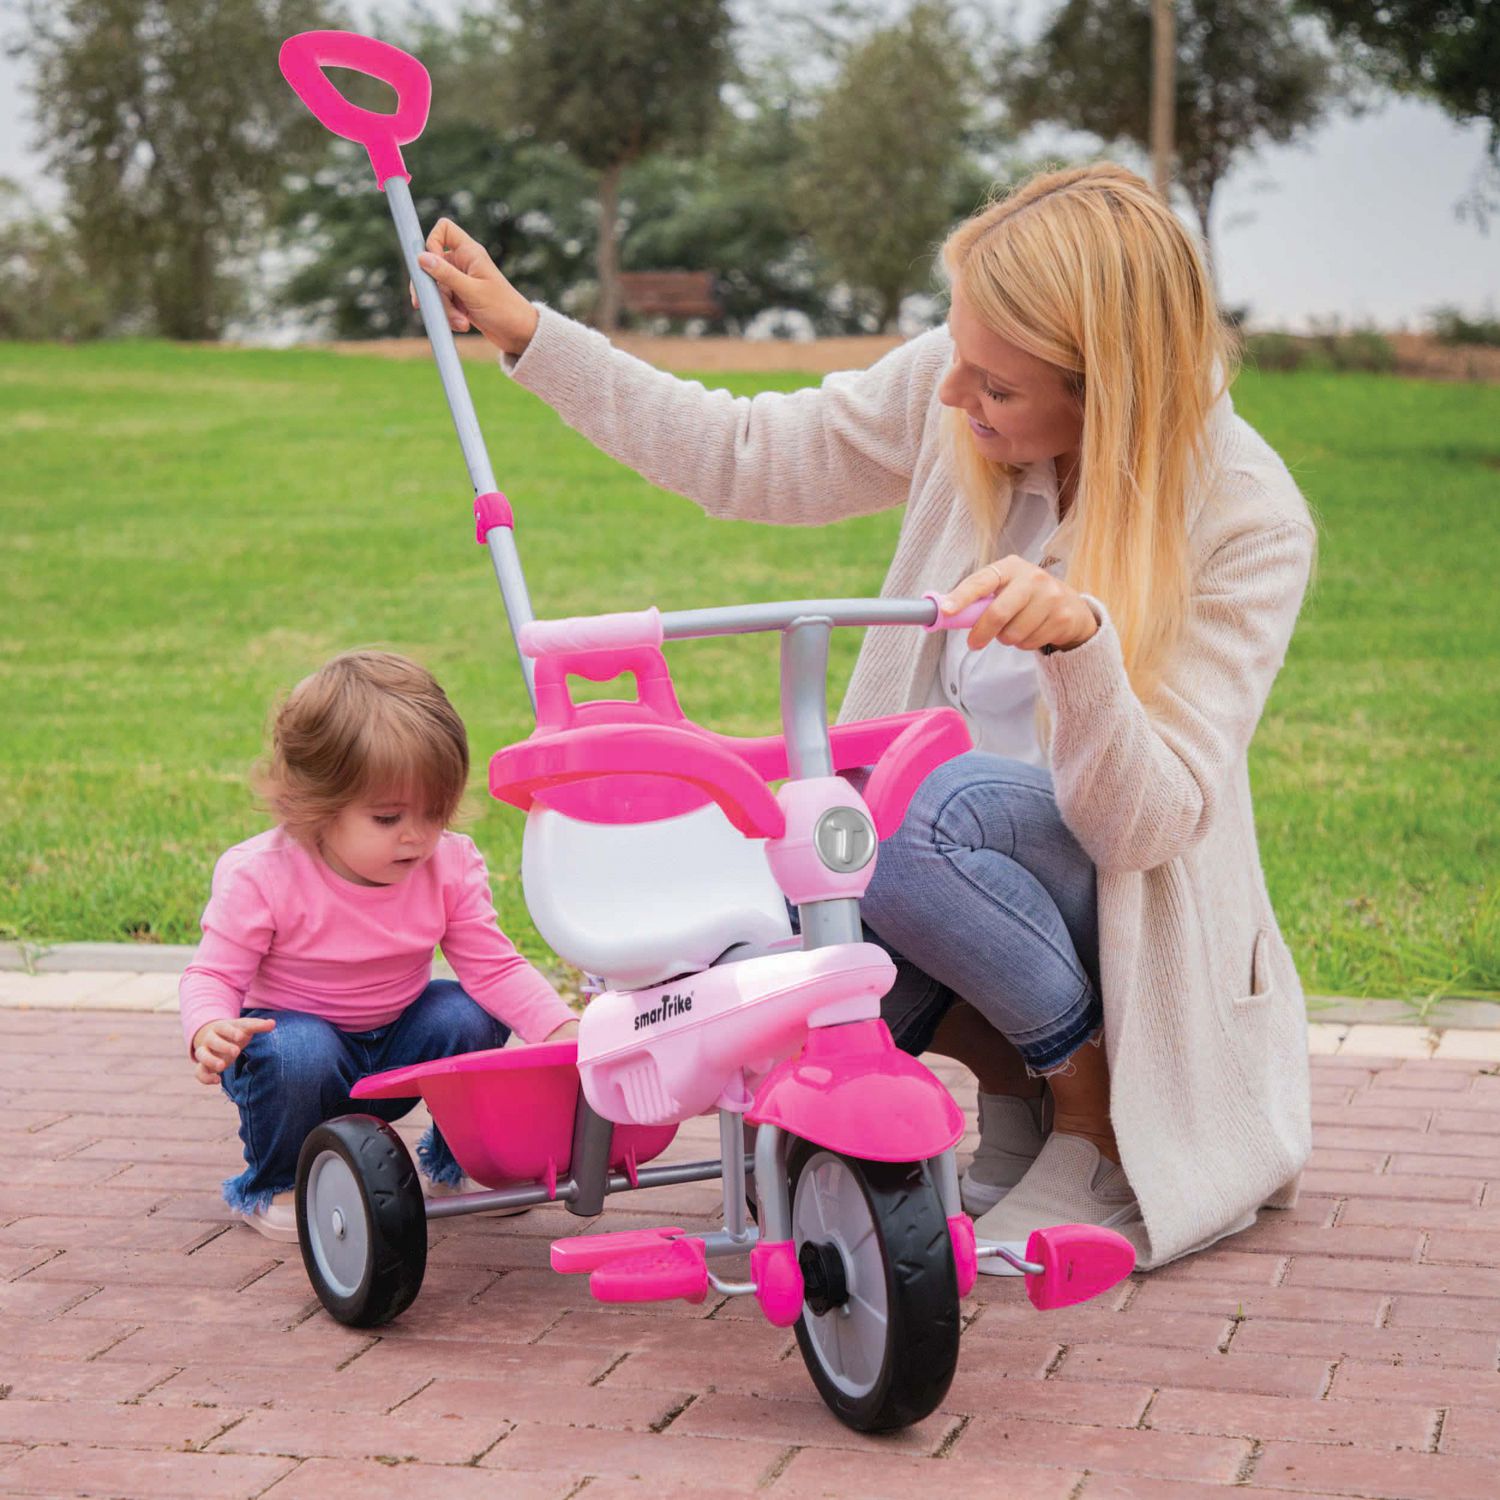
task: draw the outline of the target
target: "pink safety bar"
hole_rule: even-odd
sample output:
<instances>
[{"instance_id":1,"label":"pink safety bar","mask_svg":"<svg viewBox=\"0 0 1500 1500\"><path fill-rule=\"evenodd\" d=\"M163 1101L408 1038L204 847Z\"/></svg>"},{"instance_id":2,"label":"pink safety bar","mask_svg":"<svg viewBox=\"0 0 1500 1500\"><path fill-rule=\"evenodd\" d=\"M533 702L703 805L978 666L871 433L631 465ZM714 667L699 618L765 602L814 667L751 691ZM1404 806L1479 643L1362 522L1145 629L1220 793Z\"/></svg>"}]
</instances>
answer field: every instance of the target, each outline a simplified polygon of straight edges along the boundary
<instances>
[{"instance_id":1,"label":"pink safety bar","mask_svg":"<svg viewBox=\"0 0 1500 1500\"><path fill-rule=\"evenodd\" d=\"M802 1054L777 1065L757 1088L754 1104L744 1117L753 1125L769 1124L830 1150L870 1160L905 1161L935 1157L955 1146L963 1133L964 1117L948 1091L923 1064L897 1049L884 1022L878 1019L810 1030Z\"/></svg>"},{"instance_id":2,"label":"pink safety bar","mask_svg":"<svg viewBox=\"0 0 1500 1500\"><path fill-rule=\"evenodd\" d=\"M541 739L534 739L496 755L491 764L491 792L500 800L527 811L535 799L567 811L566 801L547 795L550 791L603 777L665 778L701 792L696 804L715 800L738 830L750 838L778 838L785 830L784 814L766 785L742 760L690 729L644 724L600 724ZM591 821L636 822L673 814L632 804L622 796L615 811L623 815Z\"/></svg>"},{"instance_id":3,"label":"pink safety bar","mask_svg":"<svg viewBox=\"0 0 1500 1500\"><path fill-rule=\"evenodd\" d=\"M395 47L367 36L341 31L322 30L299 33L284 41L278 57L282 74L305 105L329 131L366 147L380 189L394 176L410 181L399 147L419 137L426 123L431 99L431 81L426 69L417 59ZM397 108L390 114L360 108L350 103L322 70L331 65L366 74L390 85L397 94Z\"/></svg>"},{"instance_id":4,"label":"pink safety bar","mask_svg":"<svg viewBox=\"0 0 1500 1500\"><path fill-rule=\"evenodd\" d=\"M585 821L617 824L652 821L683 814L717 800L739 829L752 837L780 837L785 820L765 786L790 774L783 736L741 738L718 734L687 720L677 699L664 656L657 645L641 644L575 651L550 650L536 659L537 729L529 739L497 752L490 764L490 791L498 799L526 811L536 802ZM874 766L863 793L880 838L889 837L901 823L912 793L936 766L972 747L962 716L950 708L934 708L831 727L830 736L835 772ZM636 678L636 698L574 703L567 684L571 675L602 683L625 673ZM651 630L655 610L620 616L620 633ZM626 729L633 731L628 750L609 751L608 739Z\"/></svg>"},{"instance_id":5,"label":"pink safety bar","mask_svg":"<svg viewBox=\"0 0 1500 1500\"><path fill-rule=\"evenodd\" d=\"M502 493L493 491L475 496L474 511L476 522L476 542L482 545L487 542L488 532L496 527L514 528L513 514L509 502Z\"/></svg>"}]
</instances>

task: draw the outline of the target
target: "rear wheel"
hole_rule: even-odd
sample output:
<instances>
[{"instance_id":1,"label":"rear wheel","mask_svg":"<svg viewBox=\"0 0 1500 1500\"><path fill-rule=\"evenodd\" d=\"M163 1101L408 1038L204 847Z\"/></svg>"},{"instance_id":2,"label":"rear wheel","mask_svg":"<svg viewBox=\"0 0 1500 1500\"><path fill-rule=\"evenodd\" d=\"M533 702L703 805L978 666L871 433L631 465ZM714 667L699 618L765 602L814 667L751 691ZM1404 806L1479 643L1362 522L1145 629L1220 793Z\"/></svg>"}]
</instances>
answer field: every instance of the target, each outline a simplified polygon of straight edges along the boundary
<instances>
[{"instance_id":1,"label":"rear wheel","mask_svg":"<svg viewBox=\"0 0 1500 1500\"><path fill-rule=\"evenodd\" d=\"M959 1346L959 1302L949 1227L928 1164L869 1162L798 1141L789 1156L792 1235L804 1279L805 1307L795 1331L808 1371L827 1405L847 1426L862 1431L888 1430L916 1423L936 1409L952 1382Z\"/></svg>"},{"instance_id":2,"label":"rear wheel","mask_svg":"<svg viewBox=\"0 0 1500 1500\"><path fill-rule=\"evenodd\" d=\"M426 1209L416 1170L403 1141L387 1123L368 1115L350 1115L326 1122L310 1132L300 1152L296 1188L297 1225L304 1266L320 1301L335 1319L350 1326L369 1327L389 1322L413 1302L425 1276L427 1245Z\"/></svg>"}]
</instances>

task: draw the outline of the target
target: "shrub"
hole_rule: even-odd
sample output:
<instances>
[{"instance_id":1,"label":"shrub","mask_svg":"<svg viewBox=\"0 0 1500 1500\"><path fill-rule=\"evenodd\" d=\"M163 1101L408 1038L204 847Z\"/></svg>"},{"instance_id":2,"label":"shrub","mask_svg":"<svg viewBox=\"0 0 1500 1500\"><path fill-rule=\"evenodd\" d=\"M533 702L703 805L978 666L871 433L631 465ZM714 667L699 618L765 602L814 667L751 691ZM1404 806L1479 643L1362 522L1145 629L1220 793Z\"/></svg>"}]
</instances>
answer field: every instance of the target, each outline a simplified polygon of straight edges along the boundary
<instances>
[{"instance_id":1,"label":"shrub","mask_svg":"<svg viewBox=\"0 0 1500 1500\"><path fill-rule=\"evenodd\" d=\"M1307 359L1307 351L1303 342L1286 333L1271 331L1248 335L1244 342L1244 356L1246 361L1262 371L1289 372L1303 367Z\"/></svg>"},{"instance_id":2,"label":"shrub","mask_svg":"<svg viewBox=\"0 0 1500 1500\"><path fill-rule=\"evenodd\" d=\"M1457 307L1446 306L1435 309L1431 316L1434 333L1439 342L1448 345L1477 345L1500 348L1500 319L1490 315L1468 318Z\"/></svg>"},{"instance_id":3,"label":"shrub","mask_svg":"<svg viewBox=\"0 0 1500 1500\"><path fill-rule=\"evenodd\" d=\"M1359 371L1377 373L1387 373L1394 369L1396 361L1395 351L1390 341L1377 331L1368 330L1354 330L1346 334L1327 336L1326 353L1333 368L1340 371Z\"/></svg>"}]
</instances>

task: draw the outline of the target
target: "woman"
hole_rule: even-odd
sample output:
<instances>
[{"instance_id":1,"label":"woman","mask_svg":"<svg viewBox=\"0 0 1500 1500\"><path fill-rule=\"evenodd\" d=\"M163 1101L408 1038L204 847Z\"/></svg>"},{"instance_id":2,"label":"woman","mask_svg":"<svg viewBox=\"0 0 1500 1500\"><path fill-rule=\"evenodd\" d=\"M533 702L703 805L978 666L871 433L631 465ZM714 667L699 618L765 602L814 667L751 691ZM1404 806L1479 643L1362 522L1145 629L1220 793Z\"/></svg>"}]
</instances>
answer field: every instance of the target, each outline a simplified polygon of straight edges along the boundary
<instances>
[{"instance_id":1,"label":"woman","mask_svg":"<svg viewBox=\"0 0 1500 1500\"><path fill-rule=\"evenodd\" d=\"M738 398L663 374L612 348L603 337L520 297L474 241L446 220L433 230L422 262L443 288L455 329L477 328L501 351L503 367L600 448L719 517L810 525L902 505L906 513L882 592L902 597L947 590L950 612L990 593L997 597L968 633L868 632L840 716L851 720L951 701L966 714L977 748L933 773L881 854L864 908L872 929L903 961L884 1012L902 1046L959 1055L979 1075L981 1143L963 1187L981 1242L1023 1245L1033 1227L1070 1220L1110 1224L1134 1240L1142 1268L1156 1266L1252 1224L1259 1206L1291 1206L1311 1138L1304 1007L1294 964L1275 923L1257 854L1246 749L1288 645L1314 556L1315 528L1285 465L1233 411L1225 388L1231 362L1202 258L1178 220L1140 177L1108 164L1039 176L957 228L943 249L953 293L948 325L909 342L866 371L830 376L819 388ZM1054 1110L1044 1133L1042 1080Z\"/></svg>"}]
</instances>

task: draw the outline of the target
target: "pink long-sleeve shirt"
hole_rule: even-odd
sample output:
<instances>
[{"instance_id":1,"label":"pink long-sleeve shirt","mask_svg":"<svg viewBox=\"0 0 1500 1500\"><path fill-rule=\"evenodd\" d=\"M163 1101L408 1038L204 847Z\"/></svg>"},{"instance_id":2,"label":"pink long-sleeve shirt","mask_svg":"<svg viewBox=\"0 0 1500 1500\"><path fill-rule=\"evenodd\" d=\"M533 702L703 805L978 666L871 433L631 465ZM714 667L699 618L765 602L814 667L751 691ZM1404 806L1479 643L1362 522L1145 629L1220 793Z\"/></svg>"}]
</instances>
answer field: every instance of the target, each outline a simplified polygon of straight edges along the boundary
<instances>
[{"instance_id":1,"label":"pink long-sleeve shirt","mask_svg":"<svg viewBox=\"0 0 1500 1500\"><path fill-rule=\"evenodd\" d=\"M575 1017L543 975L521 956L499 928L483 858L469 837L445 831L433 855L398 885L367 887L348 882L278 826L223 853L213 873L211 896L202 918L203 938L179 985L181 1018L189 1048L198 1029L210 1020L237 1017L246 1007L301 1011L321 1016L347 1032L367 1031L392 1022L430 983L434 948L439 944L465 990L476 1002L531 1043Z\"/></svg>"}]
</instances>

